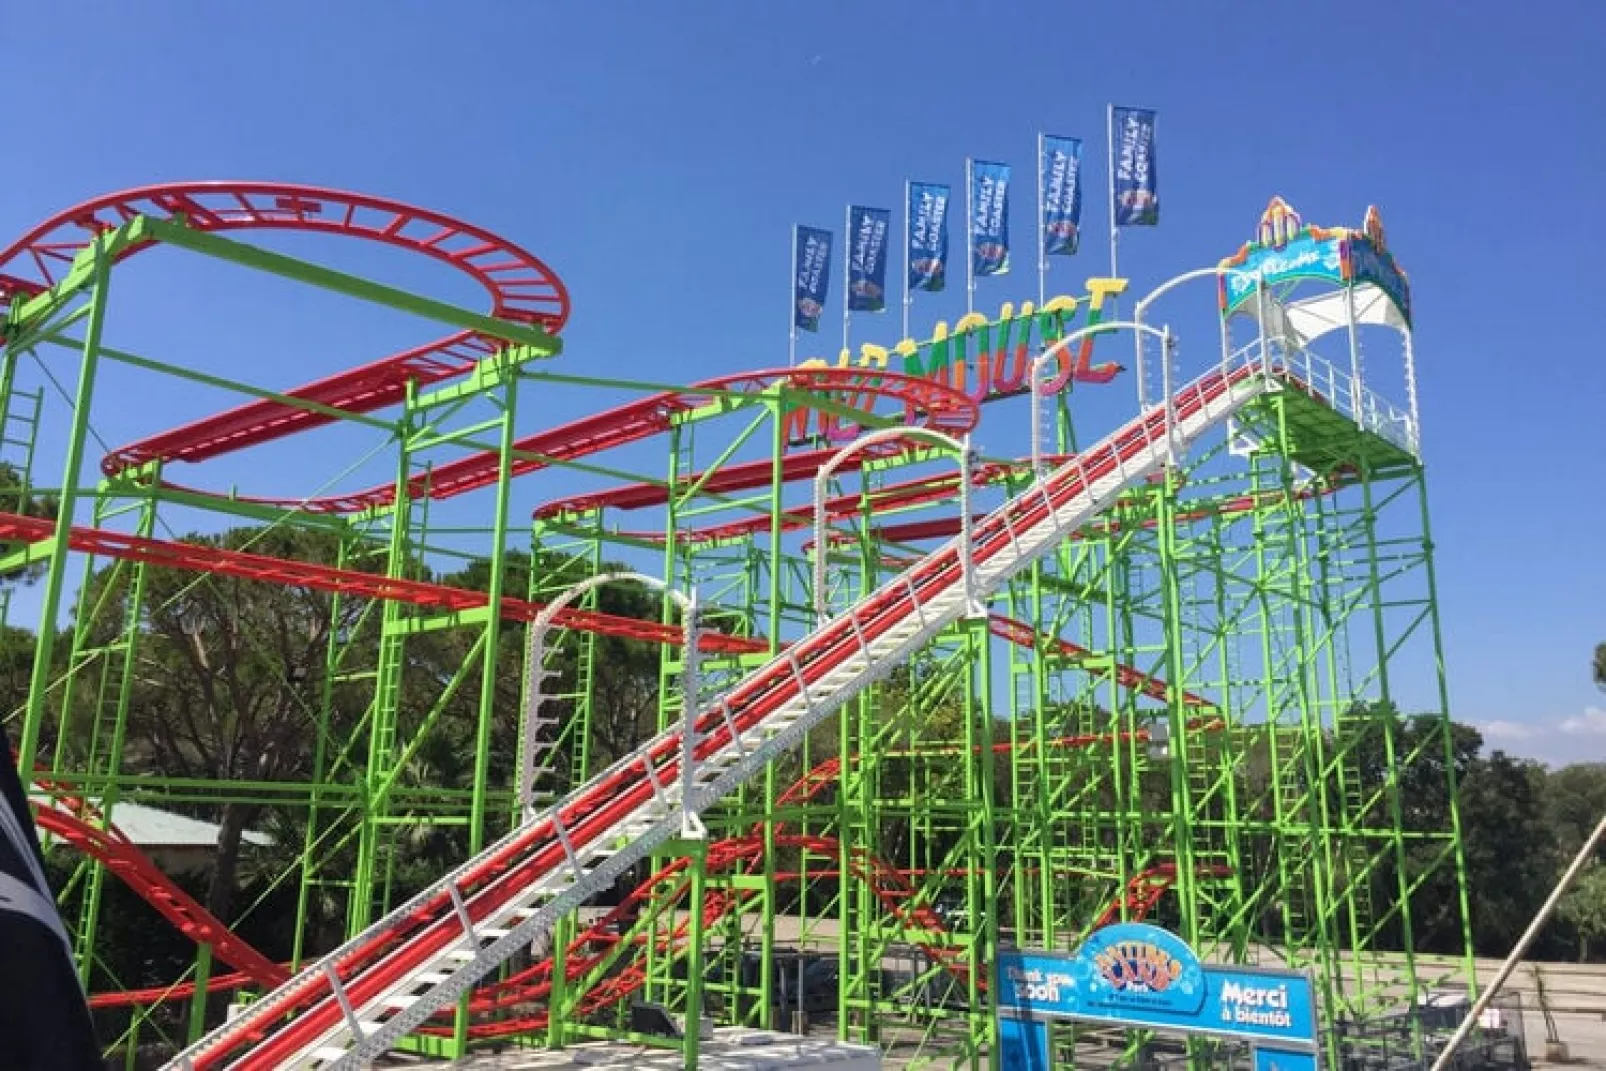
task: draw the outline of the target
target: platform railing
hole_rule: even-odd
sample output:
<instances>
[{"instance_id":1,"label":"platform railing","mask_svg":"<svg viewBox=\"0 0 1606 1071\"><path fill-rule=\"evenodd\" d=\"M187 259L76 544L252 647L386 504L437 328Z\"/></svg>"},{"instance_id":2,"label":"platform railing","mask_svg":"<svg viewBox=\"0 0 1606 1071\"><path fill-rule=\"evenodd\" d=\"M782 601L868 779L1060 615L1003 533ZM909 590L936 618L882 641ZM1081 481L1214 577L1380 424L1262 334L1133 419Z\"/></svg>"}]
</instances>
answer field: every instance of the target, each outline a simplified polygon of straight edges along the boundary
<instances>
[{"instance_id":1,"label":"platform railing","mask_svg":"<svg viewBox=\"0 0 1606 1071\"><path fill-rule=\"evenodd\" d=\"M1305 349L1282 346L1279 356L1273 358L1273 367L1282 366L1337 412L1355 421L1358 426L1381 437L1415 456L1418 452L1418 441L1408 412L1388 401L1372 389L1364 386L1357 390L1353 375Z\"/></svg>"}]
</instances>

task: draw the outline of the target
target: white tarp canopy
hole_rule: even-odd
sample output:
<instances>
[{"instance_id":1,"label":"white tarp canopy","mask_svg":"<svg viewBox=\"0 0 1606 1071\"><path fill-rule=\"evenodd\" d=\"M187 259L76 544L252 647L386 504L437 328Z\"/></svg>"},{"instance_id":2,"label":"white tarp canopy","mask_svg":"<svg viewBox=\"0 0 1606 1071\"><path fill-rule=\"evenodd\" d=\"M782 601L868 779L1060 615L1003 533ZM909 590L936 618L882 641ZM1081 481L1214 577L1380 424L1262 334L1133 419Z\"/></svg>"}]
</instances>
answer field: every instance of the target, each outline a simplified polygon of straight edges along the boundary
<instances>
[{"instance_id":1,"label":"white tarp canopy","mask_svg":"<svg viewBox=\"0 0 1606 1071\"><path fill-rule=\"evenodd\" d=\"M1268 337L1284 339L1291 346L1299 348L1329 333L1347 327L1345 289L1337 289L1284 304L1268 293L1265 301L1268 322L1265 326ZM1409 326L1394 304L1381 289L1371 284L1362 284L1353 288L1355 321L1359 325L1374 325L1391 327L1403 333L1409 331ZM1234 311L1234 315L1243 315L1259 320L1260 300L1251 297Z\"/></svg>"}]
</instances>

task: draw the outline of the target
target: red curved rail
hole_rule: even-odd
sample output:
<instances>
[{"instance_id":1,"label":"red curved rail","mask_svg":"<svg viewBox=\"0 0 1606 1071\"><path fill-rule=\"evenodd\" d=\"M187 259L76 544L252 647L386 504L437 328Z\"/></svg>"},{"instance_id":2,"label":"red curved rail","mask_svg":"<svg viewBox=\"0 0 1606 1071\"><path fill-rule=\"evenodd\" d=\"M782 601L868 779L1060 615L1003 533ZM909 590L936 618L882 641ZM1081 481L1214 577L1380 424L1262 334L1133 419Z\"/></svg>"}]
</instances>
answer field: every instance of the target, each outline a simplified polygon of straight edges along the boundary
<instances>
[{"instance_id":1,"label":"red curved rail","mask_svg":"<svg viewBox=\"0 0 1606 1071\"><path fill-rule=\"evenodd\" d=\"M908 509L927 504L953 502L957 497L959 478L956 472L944 472L887 485L864 495L852 492L825 500L826 519L833 521L859 516L867 506L874 512ZM756 516L712 525L676 530L676 539L691 544L724 540L768 532L772 522L769 516ZM795 455L806 463L786 466L785 480L811 479L838 451L821 450ZM816 516L812 502L782 511L778 520L783 531L795 531L812 527ZM972 472L972 486L981 486L1003 479L1019 467L1002 461L978 466ZM726 485L727 490L747 489L769 483L770 473L754 466L740 477L740 485ZM572 511L580 497L542 505L534 512L539 518ZM666 538L663 530L619 532L627 538L662 543ZM853 471L863 466L851 457L837 471ZM636 508L642 504L663 504L633 501L624 508ZM802 549L809 550L813 541L807 541ZM954 534L959 531L956 518Z\"/></svg>"},{"instance_id":2,"label":"red curved rail","mask_svg":"<svg viewBox=\"0 0 1606 1071\"><path fill-rule=\"evenodd\" d=\"M96 237L139 216L178 221L197 231L288 230L361 238L421 254L465 273L489 293L492 316L560 332L570 314L569 294L558 276L543 262L518 245L487 230L434 211L383 198L322 187L275 182L217 181L168 183L135 188L98 197L50 217L0 252L0 298L37 294L59 283L75 257ZM402 401L407 383L430 384L465 373L503 343L467 330L293 390L291 395L357 413ZM328 423L331 417L272 400L258 400L114 451L102 464L108 475L156 459L200 460ZM155 244L147 241L122 251L121 260Z\"/></svg>"},{"instance_id":3,"label":"red curved rail","mask_svg":"<svg viewBox=\"0 0 1606 1071\"><path fill-rule=\"evenodd\" d=\"M545 469L554 461L571 461L667 432L677 415L709 404L726 392L756 393L783 381L800 390L831 394L855 394L891 402L900 407L898 417L905 425L931 428L957 437L971 431L979 419L978 403L953 387L921 378L883 373L870 377L854 369L814 368L741 373L705 381L682 390L666 391L520 438L511 449L552 459L516 458L509 467L513 478ZM442 500L493 484L498 478L499 458L488 450L437 466L409 480L409 497ZM348 493L301 499L265 496L233 496L243 501L316 513L350 513L387 506L395 501L395 484L387 483ZM717 476L704 487L709 494L728 489ZM166 483L170 487L202 495L211 493ZM882 448L883 455L906 447L890 444ZM765 474L770 473L770 460L760 462ZM820 464L832 452L818 451Z\"/></svg>"},{"instance_id":4,"label":"red curved rail","mask_svg":"<svg viewBox=\"0 0 1606 1071\"><path fill-rule=\"evenodd\" d=\"M390 578L375 574L209 546L141 537L102 529L73 526L68 543L73 550L177 569L208 572L334 593L401 602L444 611L465 611L488 605L486 593L427 582ZM683 632L676 626L567 607L554 620L563 627L634 640L674 645L683 642ZM38 542L52 537L55 525L53 521L0 512L0 542ZM769 650L766 641L705 630L699 637L699 650L723 653L755 653ZM503 617L510 620L532 621L546 605L505 596L500 604Z\"/></svg>"},{"instance_id":5,"label":"red curved rail","mask_svg":"<svg viewBox=\"0 0 1606 1071\"><path fill-rule=\"evenodd\" d=\"M1124 907L1130 921L1142 921L1159 902L1165 892L1175 885L1178 879L1178 868L1174 862L1165 862L1150 867L1133 876L1129 881L1125 893L1112 901L1094 922L1093 930L1121 920ZM1225 878L1231 876L1232 870L1224 865L1200 864L1194 869L1197 877Z\"/></svg>"},{"instance_id":6,"label":"red curved rail","mask_svg":"<svg viewBox=\"0 0 1606 1071\"><path fill-rule=\"evenodd\" d=\"M114 826L102 828L52 804L60 799L53 796L50 801L33 800L36 825L59 837L100 862L193 942L211 945L217 958L239 970L251 983L273 989L290 976L283 967L264 956L180 888Z\"/></svg>"},{"instance_id":7,"label":"red curved rail","mask_svg":"<svg viewBox=\"0 0 1606 1071\"><path fill-rule=\"evenodd\" d=\"M1115 663L1113 668L1118 684L1122 687L1140 692L1153 699L1168 703L1170 696L1170 687L1163 679L1146 674L1134 667L1123 663ZM1039 648L1039 632L1028 624L999 614L991 614L989 618L989 629L992 634L1018 646L1034 650ZM1046 636L1043 641L1052 646L1057 653L1067 658L1082 659L1092 657L1095 653L1088 648L1056 636ZM1184 705L1198 709L1213 709L1214 705L1202 697L1184 692L1182 699Z\"/></svg>"}]
</instances>

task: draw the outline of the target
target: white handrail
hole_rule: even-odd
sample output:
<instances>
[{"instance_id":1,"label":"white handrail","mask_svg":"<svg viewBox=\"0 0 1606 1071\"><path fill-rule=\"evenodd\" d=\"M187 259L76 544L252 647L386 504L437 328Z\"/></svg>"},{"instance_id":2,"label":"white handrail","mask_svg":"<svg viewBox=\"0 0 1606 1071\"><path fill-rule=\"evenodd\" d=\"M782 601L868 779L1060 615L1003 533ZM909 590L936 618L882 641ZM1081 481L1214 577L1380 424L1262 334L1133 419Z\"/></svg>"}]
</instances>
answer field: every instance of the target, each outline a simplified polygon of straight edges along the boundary
<instances>
[{"instance_id":1,"label":"white handrail","mask_svg":"<svg viewBox=\"0 0 1606 1071\"><path fill-rule=\"evenodd\" d=\"M830 477L852 456L874 445L908 439L933 443L957 453L959 465L959 502L961 510L959 548L968 615L975 616L985 611L977 603L972 579L971 498L971 481L974 456L969 435L957 439L934 429L919 427L892 427L877 430L862 436L835 453L816 473L814 481L813 523L814 549L814 586L813 597L816 627L822 627L829 619L829 602L827 588L826 492Z\"/></svg>"},{"instance_id":2,"label":"white handrail","mask_svg":"<svg viewBox=\"0 0 1606 1071\"><path fill-rule=\"evenodd\" d=\"M1043 461L1042 396L1041 386L1042 375L1050 360L1058 359L1071 345L1096 334L1121 330L1131 330L1140 334L1147 333L1163 340L1168 336L1162 330L1134 321L1111 321L1088 325L1071 333L1049 347L1033 360L1030 370L1031 422L1031 445L1033 472L1038 479L1044 475ZM1140 381L1142 373L1140 366L1138 373Z\"/></svg>"}]
</instances>

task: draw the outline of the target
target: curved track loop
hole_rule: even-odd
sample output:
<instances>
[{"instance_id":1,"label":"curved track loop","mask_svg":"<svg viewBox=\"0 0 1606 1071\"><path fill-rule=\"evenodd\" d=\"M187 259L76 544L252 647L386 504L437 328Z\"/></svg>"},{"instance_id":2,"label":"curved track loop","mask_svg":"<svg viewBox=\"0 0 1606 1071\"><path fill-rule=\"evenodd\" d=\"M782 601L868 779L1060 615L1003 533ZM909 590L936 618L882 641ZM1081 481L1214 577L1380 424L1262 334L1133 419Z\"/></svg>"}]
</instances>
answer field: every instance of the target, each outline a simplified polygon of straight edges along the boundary
<instances>
[{"instance_id":1,"label":"curved track loop","mask_svg":"<svg viewBox=\"0 0 1606 1071\"><path fill-rule=\"evenodd\" d=\"M114 825L94 825L99 814L90 804L45 780L34 782L48 793L45 799L33 799L36 824L99 862L195 943L211 945L217 958L237 969L248 982L271 989L289 978L289 973L238 936L175 883ZM173 996L173 990L157 990L158 995Z\"/></svg>"},{"instance_id":2,"label":"curved track loop","mask_svg":"<svg viewBox=\"0 0 1606 1071\"><path fill-rule=\"evenodd\" d=\"M1178 879L1178 867L1173 861L1154 865L1138 873L1129 881L1125 894L1112 901L1095 921L1092 928L1097 929L1122 919L1123 908L1129 921L1142 921L1159 902L1166 891L1175 885ZM1196 868L1196 877L1220 879L1230 877L1232 873L1231 869L1222 865L1200 864Z\"/></svg>"},{"instance_id":3,"label":"curved track loop","mask_svg":"<svg viewBox=\"0 0 1606 1071\"><path fill-rule=\"evenodd\" d=\"M202 233L254 230L301 231L360 238L419 253L467 274L489 293L492 316L559 332L570 314L569 296L560 279L546 264L515 243L444 214L369 195L299 184L240 181L162 183L113 193L83 203L52 216L0 252L0 299L39 293L55 285L91 239L139 216L178 221ZM503 343L467 330L286 392L328 406L364 412L401 401L408 381L422 386L465 373ZM279 402L259 400L115 450L102 463L108 475L157 459L197 461L327 423L333 418ZM155 244L145 242L123 251L120 260Z\"/></svg>"}]
</instances>

